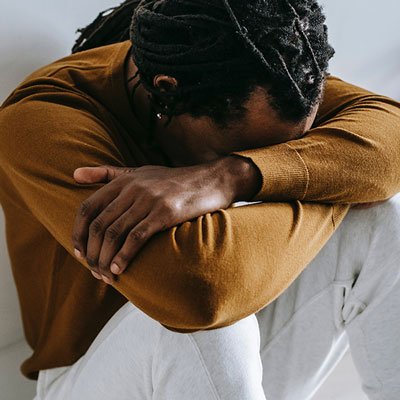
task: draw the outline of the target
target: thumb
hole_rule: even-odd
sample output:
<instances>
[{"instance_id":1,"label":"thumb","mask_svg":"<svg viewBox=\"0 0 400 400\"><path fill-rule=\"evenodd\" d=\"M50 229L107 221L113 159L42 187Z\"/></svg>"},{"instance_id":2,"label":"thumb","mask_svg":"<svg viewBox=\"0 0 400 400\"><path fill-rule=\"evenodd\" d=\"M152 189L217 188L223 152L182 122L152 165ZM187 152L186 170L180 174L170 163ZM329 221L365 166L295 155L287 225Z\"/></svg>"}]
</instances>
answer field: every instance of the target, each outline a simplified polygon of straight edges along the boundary
<instances>
[{"instance_id":1,"label":"thumb","mask_svg":"<svg viewBox=\"0 0 400 400\"><path fill-rule=\"evenodd\" d=\"M75 180L79 183L92 183L109 182L119 176L126 172L126 170L132 170L132 168L116 167L105 165L101 166L95 167L85 167L77 168L74 172L73 176Z\"/></svg>"}]
</instances>

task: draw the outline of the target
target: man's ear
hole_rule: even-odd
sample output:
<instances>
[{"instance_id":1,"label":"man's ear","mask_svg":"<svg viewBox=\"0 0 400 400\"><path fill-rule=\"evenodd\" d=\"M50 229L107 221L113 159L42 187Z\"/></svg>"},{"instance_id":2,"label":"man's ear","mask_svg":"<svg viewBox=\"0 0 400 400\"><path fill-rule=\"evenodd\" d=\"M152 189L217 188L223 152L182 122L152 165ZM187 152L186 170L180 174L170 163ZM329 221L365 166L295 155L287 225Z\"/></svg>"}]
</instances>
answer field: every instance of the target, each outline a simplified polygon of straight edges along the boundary
<instances>
[{"instance_id":1,"label":"man's ear","mask_svg":"<svg viewBox=\"0 0 400 400\"><path fill-rule=\"evenodd\" d=\"M173 77L161 74L154 76L153 82L153 86L158 89L162 92L172 92L177 88L178 84L177 80Z\"/></svg>"}]
</instances>

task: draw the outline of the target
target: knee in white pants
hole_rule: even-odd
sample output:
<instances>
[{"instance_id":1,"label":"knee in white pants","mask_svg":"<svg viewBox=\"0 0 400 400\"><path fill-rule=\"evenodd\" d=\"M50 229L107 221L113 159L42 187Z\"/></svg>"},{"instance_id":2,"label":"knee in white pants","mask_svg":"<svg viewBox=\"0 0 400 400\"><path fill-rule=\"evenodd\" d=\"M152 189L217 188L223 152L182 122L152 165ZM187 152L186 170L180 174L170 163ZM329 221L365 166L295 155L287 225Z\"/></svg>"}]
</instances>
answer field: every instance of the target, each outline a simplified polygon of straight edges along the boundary
<instances>
[{"instance_id":1,"label":"knee in white pants","mask_svg":"<svg viewBox=\"0 0 400 400\"><path fill-rule=\"evenodd\" d=\"M362 379L362 386L370 399L389 400L398 400L400 391L400 365L398 361L400 350L398 339L400 332L400 321L398 317L398 311L400 307L400 195L380 205L364 211L352 210L350 217L364 223L365 232L359 232L364 239L361 244L362 254L360 265L357 269L357 274L352 285L346 292L342 314L343 320L350 343L350 347L356 367Z\"/></svg>"},{"instance_id":2,"label":"knee in white pants","mask_svg":"<svg viewBox=\"0 0 400 400\"><path fill-rule=\"evenodd\" d=\"M41 376L37 399L50 400L82 399L95 400L117 400L128 398L155 400L181 400L189 398L195 400L265 400L262 384L262 366L259 352L260 340L258 323L254 314L225 328L182 334L168 330L128 302L120 309L103 329L85 355L63 373L55 376L56 371L50 370L44 372ZM51 376L55 378L50 382L47 378Z\"/></svg>"},{"instance_id":3,"label":"knee in white pants","mask_svg":"<svg viewBox=\"0 0 400 400\"><path fill-rule=\"evenodd\" d=\"M265 400L262 384L262 365L260 355L260 336L258 323L254 314L226 327L212 330L200 331L188 334L181 334L164 329L161 335L154 358L154 399L178 399L189 398L198 399Z\"/></svg>"},{"instance_id":4,"label":"knee in white pants","mask_svg":"<svg viewBox=\"0 0 400 400\"><path fill-rule=\"evenodd\" d=\"M339 229L342 230L340 237L337 282L340 286L342 282L345 289L342 314L344 323L349 323L366 308L379 303L398 283L400 279L400 194L381 204L365 210L351 209Z\"/></svg>"}]
</instances>

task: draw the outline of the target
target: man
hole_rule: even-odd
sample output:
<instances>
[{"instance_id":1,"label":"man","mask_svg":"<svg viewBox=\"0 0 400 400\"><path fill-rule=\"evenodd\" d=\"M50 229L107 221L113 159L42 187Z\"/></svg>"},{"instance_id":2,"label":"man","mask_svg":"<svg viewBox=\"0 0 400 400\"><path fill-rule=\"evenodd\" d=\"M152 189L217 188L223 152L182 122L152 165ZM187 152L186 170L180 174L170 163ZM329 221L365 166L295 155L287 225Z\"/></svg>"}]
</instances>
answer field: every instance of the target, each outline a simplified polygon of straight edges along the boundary
<instances>
[{"instance_id":1,"label":"man","mask_svg":"<svg viewBox=\"0 0 400 400\"><path fill-rule=\"evenodd\" d=\"M108 15L102 15L83 32L84 48L29 75L4 102L1 113L1 200L5 213L10 254L19 294L27 340L35 352L21 367L26 377L39 378L37 399L187 399L220 399L308 398L348 346L343 334L346 323L366 391L371 398L395 399L398 394L398 379L395 308L398 303L398 203L393 200L369 210L349 212L350 204L384 201L399 191L399 104L326 75L328 62L334 52L328 44L322 11L315 1L164 1L125 2ZM236 201L263 201L246 207L228 207ZM109 165L93 169L80 167Z\"/></svg>"}]
</instances>

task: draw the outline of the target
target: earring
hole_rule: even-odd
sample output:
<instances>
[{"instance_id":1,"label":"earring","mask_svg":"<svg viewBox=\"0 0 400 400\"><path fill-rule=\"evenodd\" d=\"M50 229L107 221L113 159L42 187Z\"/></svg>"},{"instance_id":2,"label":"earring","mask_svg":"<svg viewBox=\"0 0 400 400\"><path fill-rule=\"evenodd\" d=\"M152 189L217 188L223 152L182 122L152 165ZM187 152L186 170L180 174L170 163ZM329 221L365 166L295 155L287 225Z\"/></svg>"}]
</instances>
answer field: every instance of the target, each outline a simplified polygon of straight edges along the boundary
<instances>
[{"instance_id":1,"label":"earring","mask_svg":"<svg viewBox=\"0 0 400 400\"><path fill-rule=\"evenodd\" d=\"M164 105L165 115L168 115L168 111L169 109L168 105ZM160 112L156 114L157 117L160 121L162 118L163 114Z\"/></svg>"}]
</instances>

